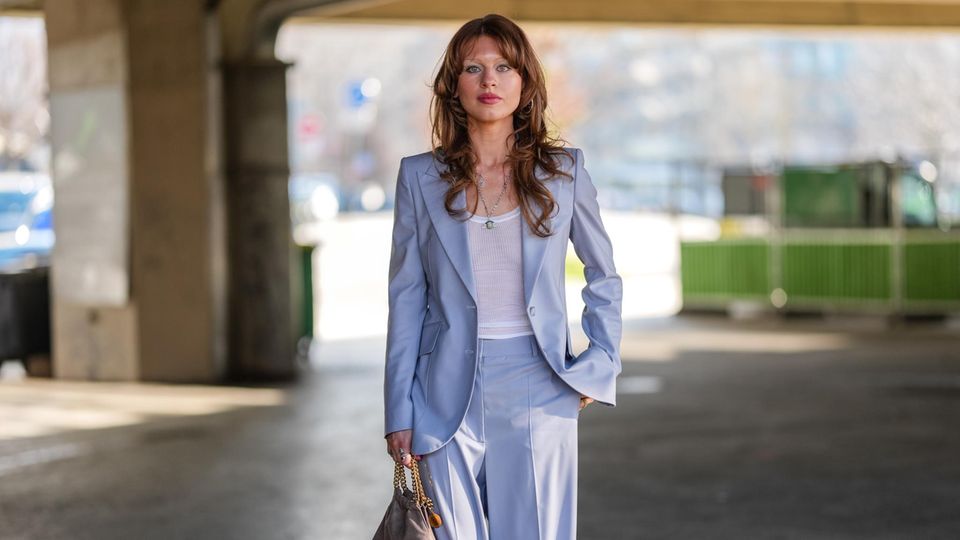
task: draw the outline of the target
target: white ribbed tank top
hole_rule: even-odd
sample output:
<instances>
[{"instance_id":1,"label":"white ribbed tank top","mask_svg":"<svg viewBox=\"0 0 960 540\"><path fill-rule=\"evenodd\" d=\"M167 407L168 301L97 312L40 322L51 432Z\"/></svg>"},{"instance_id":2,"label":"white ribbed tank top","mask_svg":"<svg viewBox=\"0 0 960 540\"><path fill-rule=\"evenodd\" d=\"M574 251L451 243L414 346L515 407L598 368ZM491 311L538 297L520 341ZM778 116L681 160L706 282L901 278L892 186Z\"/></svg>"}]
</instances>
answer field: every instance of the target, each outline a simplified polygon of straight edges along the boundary
<instances>
[{"instance_id":1,"label":"white ribbed tank top","mask_svg":"<svg viewBox=\"0 0 960 540\"><path fill-rule=\"evenodd\" d=\"M496 227L488 230L484 224L488 218L482 215L471 215L467 222L469 247L478 299L478 311L479 337L498 339L534 334L525 307L523 285L521 239L523 220L519 218L521 209L518 205L514 210L491 218Z\"/></svg>"}]
</instances>

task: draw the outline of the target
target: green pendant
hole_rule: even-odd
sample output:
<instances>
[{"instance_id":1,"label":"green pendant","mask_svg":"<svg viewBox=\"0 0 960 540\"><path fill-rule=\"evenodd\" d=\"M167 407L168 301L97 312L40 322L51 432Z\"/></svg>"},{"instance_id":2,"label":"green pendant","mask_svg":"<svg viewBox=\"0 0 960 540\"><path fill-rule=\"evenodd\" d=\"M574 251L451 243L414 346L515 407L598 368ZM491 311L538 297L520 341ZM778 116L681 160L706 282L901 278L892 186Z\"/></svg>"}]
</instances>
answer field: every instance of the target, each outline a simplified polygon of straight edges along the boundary
<instances>
[{"instance_id":1,"label":"green pendant","mask_svg":"<svg viewBox=\"0 0 960 540\"><path fill-rule=\"evenodd\" d=\"M494 221L488 219L485 223L485 225L487 229L491 229L494 228L495 224Z\"/></svg>"}]
</instances>

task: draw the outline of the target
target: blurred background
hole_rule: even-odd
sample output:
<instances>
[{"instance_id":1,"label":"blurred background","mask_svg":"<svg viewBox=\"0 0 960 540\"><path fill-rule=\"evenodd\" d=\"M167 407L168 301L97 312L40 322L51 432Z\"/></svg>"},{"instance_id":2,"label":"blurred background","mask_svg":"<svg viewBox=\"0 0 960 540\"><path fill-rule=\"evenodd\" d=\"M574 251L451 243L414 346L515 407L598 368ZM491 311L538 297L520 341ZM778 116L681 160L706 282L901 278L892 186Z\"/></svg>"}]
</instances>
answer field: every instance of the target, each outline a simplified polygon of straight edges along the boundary
<instances>
[{"instance_id":1,"label":"blurred background","mask_svg":"<svg viewBox=\"0 0 960 540\"><path fill-rule=\"evenodd\" d=\"M0 538L370 538L390 497L391 465L382 440L382 381L393 199L399 160L430 149L429 88L447 42L463 21L494 11L509 15L525 28L547 73L551 129L584 152L624 284L622 364L617 408L593 406L581 413L579 533L584 538L955 538L959 534L960 289L960 2L755 0L473 3L288 0L0 0ZM581 328L583 264L567 250L567 312L577 352L589 344Z\"/></svg>"}]
</instances>

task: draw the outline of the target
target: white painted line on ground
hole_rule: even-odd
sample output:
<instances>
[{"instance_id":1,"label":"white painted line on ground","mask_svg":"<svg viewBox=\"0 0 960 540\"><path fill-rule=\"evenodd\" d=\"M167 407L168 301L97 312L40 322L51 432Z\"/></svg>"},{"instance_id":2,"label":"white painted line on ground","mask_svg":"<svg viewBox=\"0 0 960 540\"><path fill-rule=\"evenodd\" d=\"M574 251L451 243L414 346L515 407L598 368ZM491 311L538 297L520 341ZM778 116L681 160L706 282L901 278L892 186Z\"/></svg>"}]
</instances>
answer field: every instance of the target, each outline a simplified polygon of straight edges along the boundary
<instances>
[{"instance_id":1,"label":"white painted line on ground","mask_svg":"<svg viewBox=\"0 0 960 540\"><path fill-rule=\"evenodd\" d=\"M617 394L641 394L656 393L660 391L662 387L662 381L661 377L653 376L630 376L617 378Z\"/></svg>"},{"instance_id":2,"label":"white painted line on ground","mask_svg":"<svg viewBox=\"0 0 960 540\"><path fill-rule=\"evenodd\" d=\"M67 459L90 453L90 445L69 443L28 450L7 456L0 456L0 476L12 473L18 469L27 466Z\"/></svg>"}]
</instances>

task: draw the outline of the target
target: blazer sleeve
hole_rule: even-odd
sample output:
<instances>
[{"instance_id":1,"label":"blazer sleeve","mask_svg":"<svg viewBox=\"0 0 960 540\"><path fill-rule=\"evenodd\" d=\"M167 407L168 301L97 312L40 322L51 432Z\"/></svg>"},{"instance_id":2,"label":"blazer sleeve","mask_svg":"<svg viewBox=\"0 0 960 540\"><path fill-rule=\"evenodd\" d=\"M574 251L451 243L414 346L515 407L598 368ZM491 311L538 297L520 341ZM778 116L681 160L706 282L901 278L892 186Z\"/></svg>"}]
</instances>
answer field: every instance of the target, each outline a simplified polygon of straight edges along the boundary
<instances>
[{"instance_id":1,"label":"blazer sleeve","mask_svg":"<svg viewBox=\"0 0 960 540\"><path fill-rule=\"evenodd\" d=\"M385 420L385 436L396 431L413 429L413 404L411 395L417 358L419 340L426 309L427 285L419 248L417 221L414 202L404 158L401 162L396 187L392 243L389 266L388 297L388 320L385 361L384 394Z\"/></svg>"},{"instance_id":2,"label":"blazer sleeve","mask_svg":"<svg viewBox=\"0 0 960 540\"><path fill-rule=\"evenodd\" d=\"M589 174L584 167L583 151L577 148L575 153L574 200L570 231L570 238L577 256L583 262L586 284L581 294L585 304L581 319L582 328L589 340L588 348L579 354L573 361L578 368L597 375L601 395L591 395L597 402L615 407L615 381L621 370L620 345L622 334L622 280L615 267L611 242L600 217L596 189Z\"/></svg>"}]
</instances>

